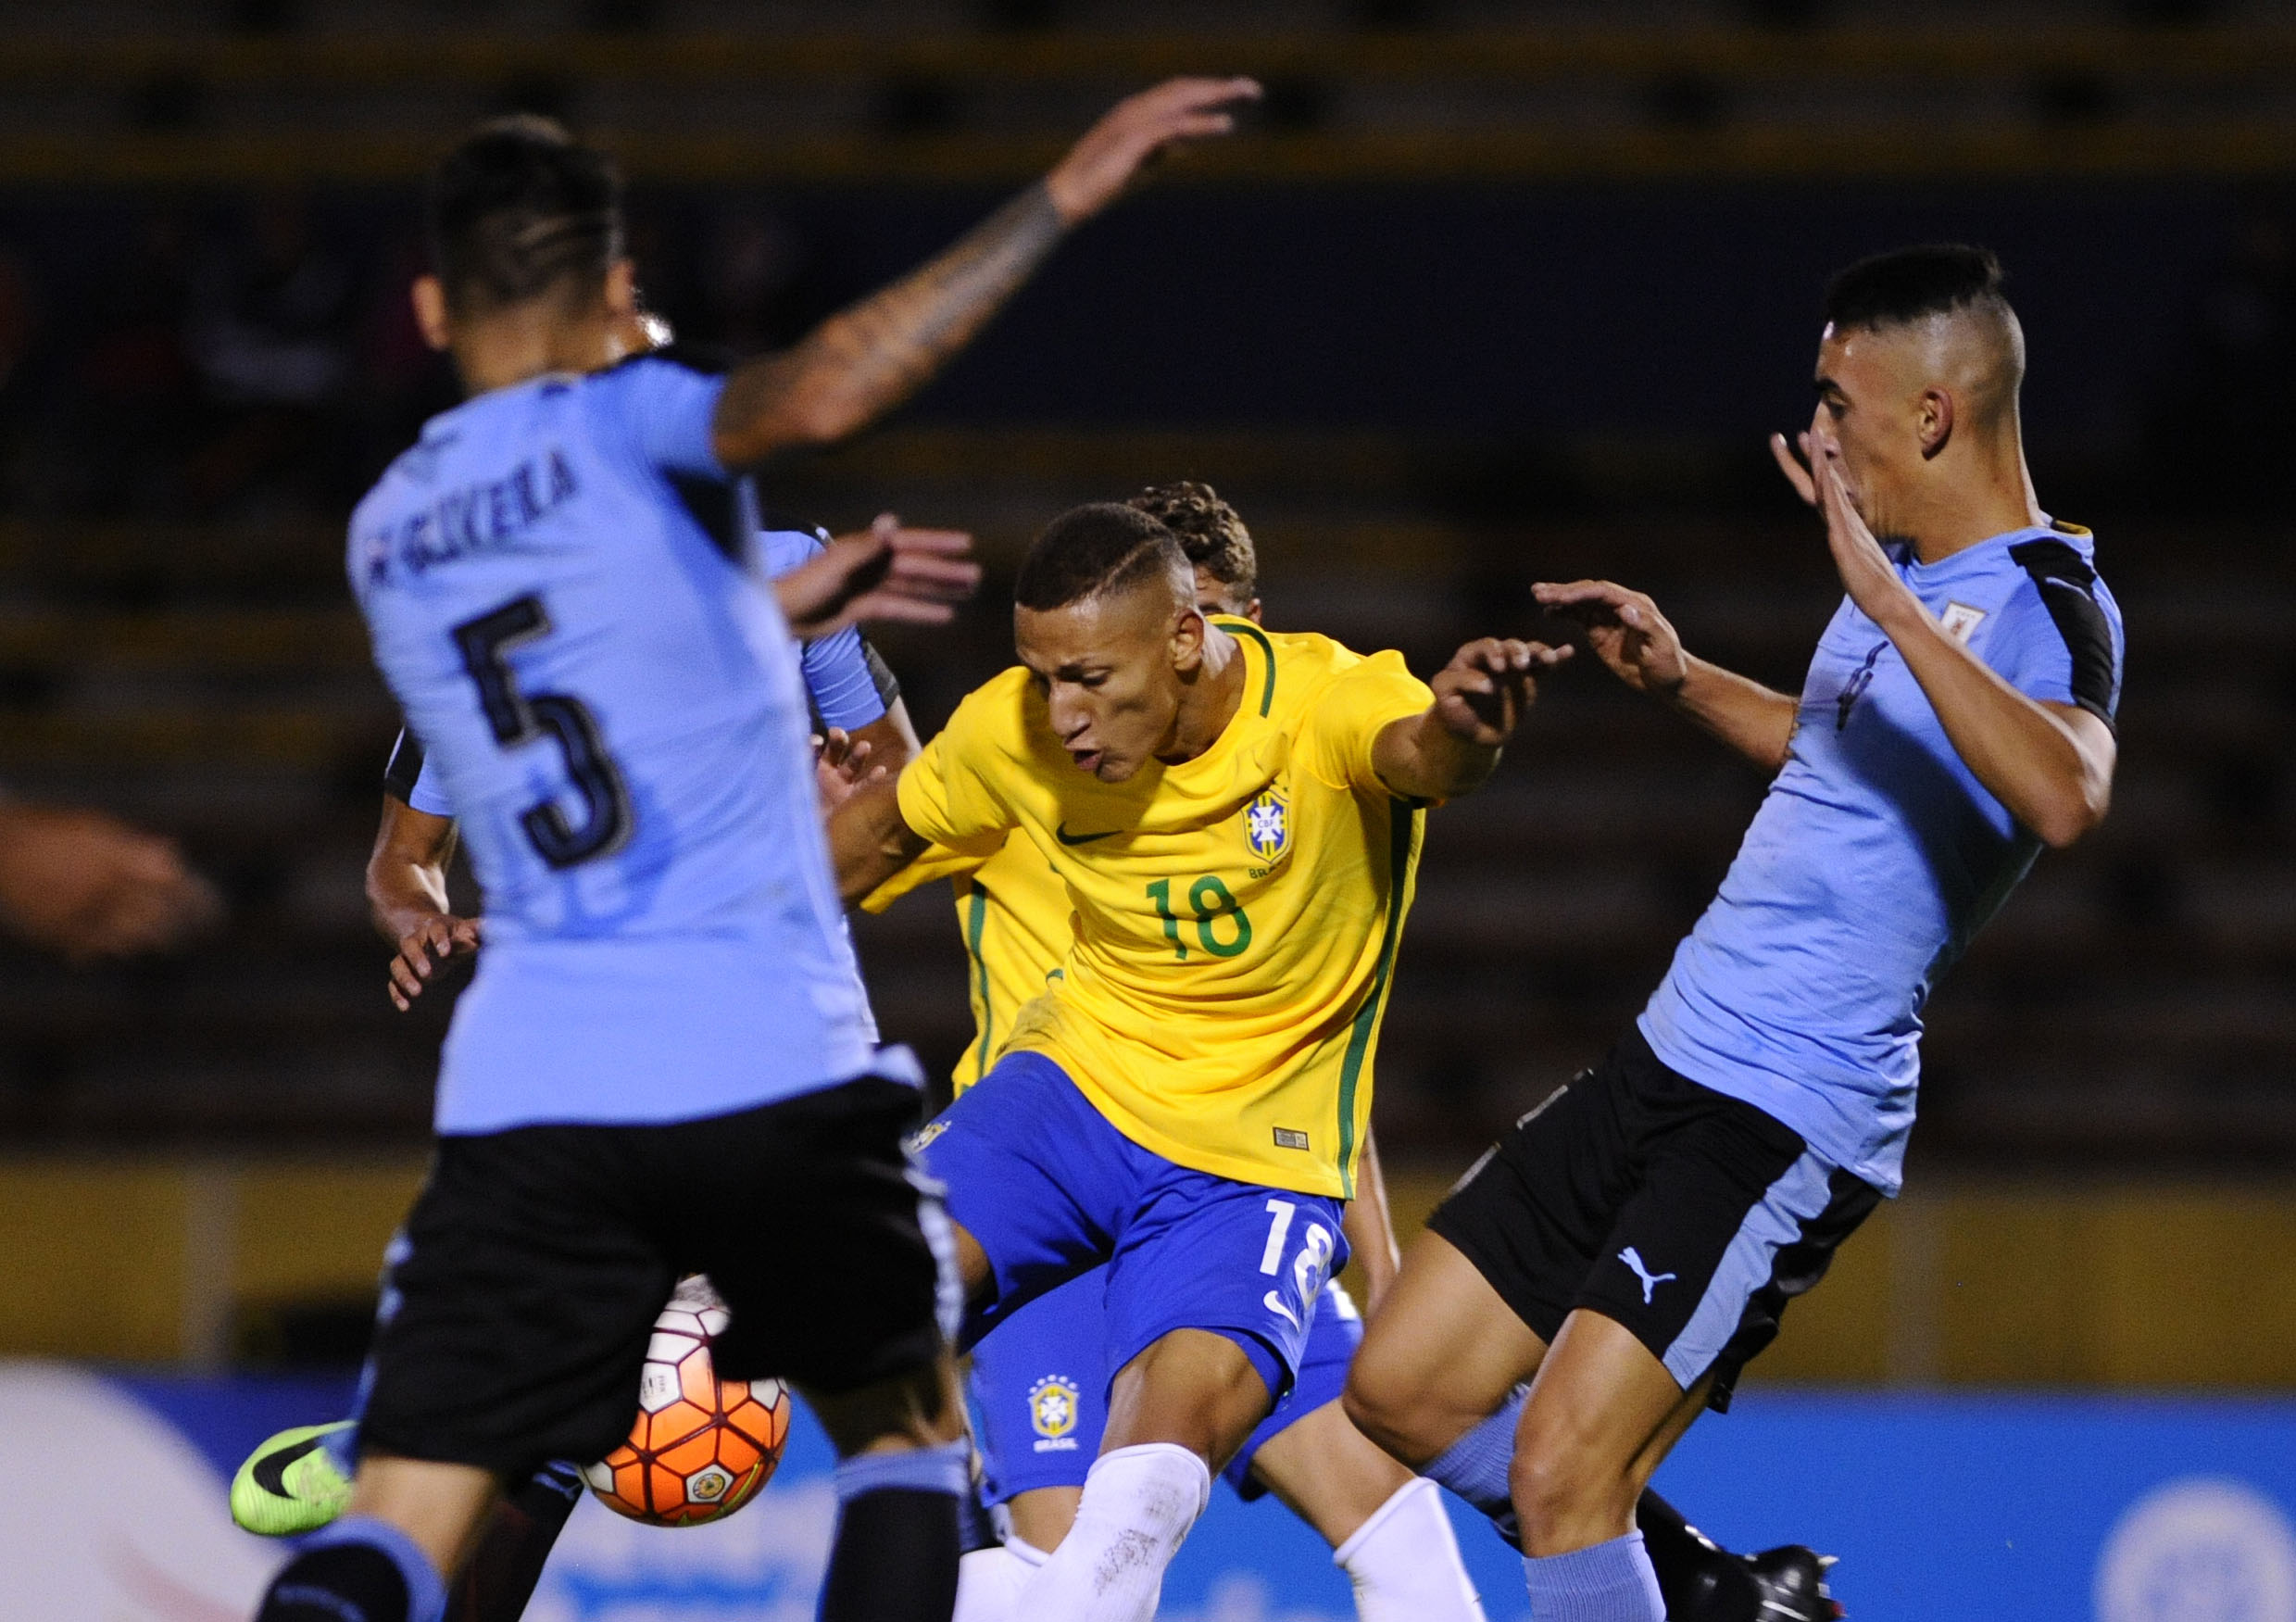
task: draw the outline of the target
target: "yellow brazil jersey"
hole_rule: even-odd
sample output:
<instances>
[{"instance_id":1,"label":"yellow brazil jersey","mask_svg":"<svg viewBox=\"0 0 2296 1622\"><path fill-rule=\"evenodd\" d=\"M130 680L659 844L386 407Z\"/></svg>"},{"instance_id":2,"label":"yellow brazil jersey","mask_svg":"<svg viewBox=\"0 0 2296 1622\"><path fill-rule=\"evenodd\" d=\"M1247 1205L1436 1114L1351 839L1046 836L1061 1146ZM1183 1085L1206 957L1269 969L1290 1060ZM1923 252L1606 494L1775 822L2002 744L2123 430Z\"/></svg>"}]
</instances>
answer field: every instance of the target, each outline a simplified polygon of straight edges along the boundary
<instances>
[{"instance_id":1,"label":"yellow brazil jersey","mask_svg":"<svg viewBox=\"0 0 2296 1622\"><path fill-rule=\"evenodd\" d=\"M1012 836L986 860L935 847L866 898L861 904L869 912L882 912L901 895L945 877L950 880L955 893L958 921L968 956L968 988L976 1031L953 1072L954 1091L961 1093L985 1074L1010 1031L1015 1014L1040 993L1066 958L1072 936L1072 905L1064 883L1028 839Z\"/></svg>"},{"instance_id":2,"label":"yellow brazil jersey","mask_svg":"<svg viewBox=\"0 0 2296 1622\"><path fill-rule=\"evenodd\" d=\"M1106 784L1077 769L1053 735L1029 672L1010 669L974 692L898 780L900 811L912 831L957 852L987 856L1010 836L1026 838L1065 885L1074 927L1060 973L1016 1016L1005 1048L1047 1053L1126 1137L1179 1165L1304 1192L1349 1198L1371 1104L1372 1055L1415 872L1423 813L1381 785L1372 765L1373 741L1386 723L1425 710L1433 697L1392 652L1364 658L1319 635L1270 633L1225 617L1214 622L1239 641L1246 682L1239 711L1204 755L1173 766L1151 761L1124 784Z\"/></svg>"}]
</instances>

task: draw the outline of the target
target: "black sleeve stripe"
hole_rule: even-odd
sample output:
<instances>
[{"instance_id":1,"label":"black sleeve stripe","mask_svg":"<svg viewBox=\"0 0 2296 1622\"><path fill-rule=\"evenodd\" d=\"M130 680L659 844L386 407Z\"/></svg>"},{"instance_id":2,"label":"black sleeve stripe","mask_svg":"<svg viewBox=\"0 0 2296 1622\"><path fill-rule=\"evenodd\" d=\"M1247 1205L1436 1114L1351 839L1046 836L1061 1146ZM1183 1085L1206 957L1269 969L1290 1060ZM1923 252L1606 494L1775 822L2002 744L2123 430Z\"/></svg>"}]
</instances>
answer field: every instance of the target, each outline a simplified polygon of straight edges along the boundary
<instances>
[{"instance_id":1,"label":"black sleeve stripe","mask_svg":"<svg viewBox=\"0 0 2296 1622\"><path fill-rule=\"evenodd\" d=\"M383 786L384 793L411 807L412 791L420 773L424 757L423 748L411 733L402 727L388 758L383 777Z\"/></svg>"},{"instance_id":2,"label":"black sleeve stripe","mask_svg":"<svg viewBox=\"0 0 2296 1622\"><path fill-rule=\"evenodd\" d=\"M671 473L664 475L683 506L721 553L731 561L739 561L744 555L748 525L739 480L722 482L696 475Z\"/></svg>"},{"instance_id":3,"label":"black sleeve stripe","mask_svg":"<svg viewBox=\"0 0 2296 1622\"><path fill-rule=\"evenodd\" d=\"M864 638L861 643L864 659L880 701L888 710L901 698L901 689L897 677L872 645Z\"/></svg>"},{"instance_id":4,"label":"black sleeve stripe","mask_svg":"<svg viewBox=\"0 0 2296 1622\"><path fill-rule=\"evenodd\" d=\"M2075 703L2113 727L2116 670L2111 627L2092 591L2097 576L2073 547L2061 541L2039 540L2011 547L2011 558L2026 569L2068 649L2071 662L2071 688Z\"/></svg>"}]
</instances>

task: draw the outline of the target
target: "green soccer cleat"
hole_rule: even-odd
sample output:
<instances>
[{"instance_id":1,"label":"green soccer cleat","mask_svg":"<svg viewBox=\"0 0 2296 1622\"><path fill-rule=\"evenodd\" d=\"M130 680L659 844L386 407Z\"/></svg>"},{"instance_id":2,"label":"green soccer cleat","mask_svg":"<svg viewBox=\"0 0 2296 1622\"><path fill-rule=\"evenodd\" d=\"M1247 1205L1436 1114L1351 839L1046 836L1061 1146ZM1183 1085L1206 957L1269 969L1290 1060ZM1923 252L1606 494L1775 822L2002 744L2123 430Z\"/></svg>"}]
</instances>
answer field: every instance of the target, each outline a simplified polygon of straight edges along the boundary
<instances>
[{"instance_id":1,"label":"green soccer cleat","mask_svg":"<svg viewBox=\"0 0 2296 1622\"><path fill-rule=\"evenodd\" d=\"M295 1427L278 1433L262 1443L239 1468L231 1486L230 1509L236 1525L252 1533L273 1537L295 1536L315 1530L335 1520L347 1506L352 1485L322 1443L324 1438L350 1427L354 1421L345 1420L324 1425Z\"/></svg>"}]
</instances>

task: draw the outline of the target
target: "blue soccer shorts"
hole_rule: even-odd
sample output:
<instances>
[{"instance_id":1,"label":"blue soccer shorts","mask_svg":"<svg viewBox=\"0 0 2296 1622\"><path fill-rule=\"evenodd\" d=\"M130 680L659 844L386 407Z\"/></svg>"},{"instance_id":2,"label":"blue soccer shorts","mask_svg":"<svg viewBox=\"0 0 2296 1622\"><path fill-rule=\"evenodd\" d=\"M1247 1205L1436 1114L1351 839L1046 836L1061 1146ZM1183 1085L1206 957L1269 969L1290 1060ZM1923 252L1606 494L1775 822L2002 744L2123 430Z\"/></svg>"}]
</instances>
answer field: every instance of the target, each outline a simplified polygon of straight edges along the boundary
<instances>
[{"instance_id":1,"label":"blue soccer shorts","mask_svg":"<svg viewBox=\"0 0 2296 1622\"><path fill-rule=\"evenodd\" d=\"M1132 1142L1098 1113L1057 1064L1039 1053L1010 1052L918 1137L927 1168L947 1188L947 1214L980 1244L991 1265L996 1298L968 1316L963 1339L974 1342L1030 1301L1098 1265L1108 1265L1102 1301L1104 1360L1101 1382L1162 1337L1184 1327L1223 1335L1246 1352L1275 1401L1289 1390L1302 1364L1314 1301L1347 1258L1338 1200L1266 1187L1184 1168Z\"/></svg>"},{"instance_id":2,"label":"blue soccer shorts","mask_svg":"<svg viewBox=\"0 0 2296 1622\"><path fill-rule=\"evenodd\" d=\"M1080 1488L1100 1448L1106 1419L1107 1387L1119 1367L1107 1355L1103 1310L1107 1272L1098 1267L1040 1297L1009 1318L973 1350L970 1393L985 1464L984 1496L992 1505L1045 1487ZM1336 1280L1326 1285L1309 1328L1306 1349L1295 1385L1255 1430L1222 1474L1248 1502L1265 1492L1250 1475L1259 1448L1308 1415L1338 1399L1363 1328L1354 1303Z\"/></svg>"}]
</instances>

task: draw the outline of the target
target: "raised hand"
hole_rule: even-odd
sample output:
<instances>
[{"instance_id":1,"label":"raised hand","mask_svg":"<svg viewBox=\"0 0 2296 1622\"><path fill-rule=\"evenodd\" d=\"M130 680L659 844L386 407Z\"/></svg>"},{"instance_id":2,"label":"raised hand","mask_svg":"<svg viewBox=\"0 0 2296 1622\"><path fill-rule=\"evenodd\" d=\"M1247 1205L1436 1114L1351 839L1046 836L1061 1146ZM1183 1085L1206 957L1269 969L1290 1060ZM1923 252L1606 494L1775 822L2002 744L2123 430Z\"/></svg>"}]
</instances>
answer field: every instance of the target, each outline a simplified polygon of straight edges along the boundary
<instances>
[{"instance_id":1,"label":"raised hand","mask_svg":"<svg viewBox=\"0 0 2296 1622\"><path fill-rule=\"evenodd\" d=\"M1434 714L1442 726L1459 739L1482 748L1497 748L1506 742L1536 697L1536 674L1571 658L1573 648L1512 639L1484 638L1462 647L1429 684L1436 697Z\"/></svg>"},{"instance_id":2,"label":"raised hand","mask_svg":"<svg viewBox=\"0 0 2296 1622\"><path fill-rule=\"evenodd\" d=\"M868 739L854 739L845 729L832 726L814 737L817 787L824 818L834 813L857 790L867 784L885 779L889 774L885 765L870 766L872 746Z\"/></svg>"},{"instance_id":3,"label":"raised hand","mask_svg":"<svg viewBox=\"0 0 2296 1622\"><path fill-rule=\"evenodd\" d=\"M401 1012L408 1012L434 973L434 964L475 954L481 946L481 920L439 912L423 920L399 938L396 954L390 962L388 989L392 1000Z\"/></svg>"},{"instance_id":4,"label":"raised hand","mask_svg":"<svg viewBox=\"0 0 2296 1622\"><path fill-rule=\"evenodd\" d=\"M943 624L952 617L954 605L971 597L980 583L980 567L970 560L971 535L961 532L904 528L892 514L883 514L867 532L838 537L807 564L773 581L777 598L793 633L803 640L819 639L854 623L894 622Z\"/></svg>"},{"instance_id":5,"label":"raised hand","mask_svg":"<svg viewBox=\"0 0 2296 1622\"><path fill-rule=\"evenodd\" d=\"M1549 610L1583 626L1588 646L1611 672L1633 689L1666 698L1677 694L1688 677L1688 662L1677 633L1648 596L1606 581L1584 580L1566 584L1539 583L1532 587L1535 599Z\"/></svg>"},{"instance_id":6,"label":"raised hand","mask_svg":"<svg viewBox=\"0 0 2296 1622\"><path fill-rule=\"evenodd\" d=\"M1798 456L1783 433L1773 433L1769 438L1769 448L1782 473L1805 505L1815 506L1818 500L1816 485L1809 469ZM1797 437L1805 442L1809 435L1805 433Z\"/></svg>"},{"instance_id":7,"label":"raised hand","mask_svg":"<svg viewBox=\"0 0 2296 1622\"><path fill-rule=\"evenodd\" d=\"M1260 98L1261 87L1251 79L1187 77L1173 79L1119 103L1086 132L1046 178L1046 190L1064 224L1073 226L1114 202L1145 167L1176 143L1223 135L1234 131L1233 105Z\"/></svg>"},{"instance_id":8,"label":"raised hand","mask_svg":"<svg viewBox=\"0 0 2296 1622\"><path fill-rule=\"evenodd\" d=\"M1857 607L1879 624L1904 611L1925 612L1854 504L1842 473L1839 446L1832 441L1806 433L1800 436L1801 454L1807 459L1817 507L1825 518L1828 547L1848 596Z\"/></svg>"}]
</instances>

